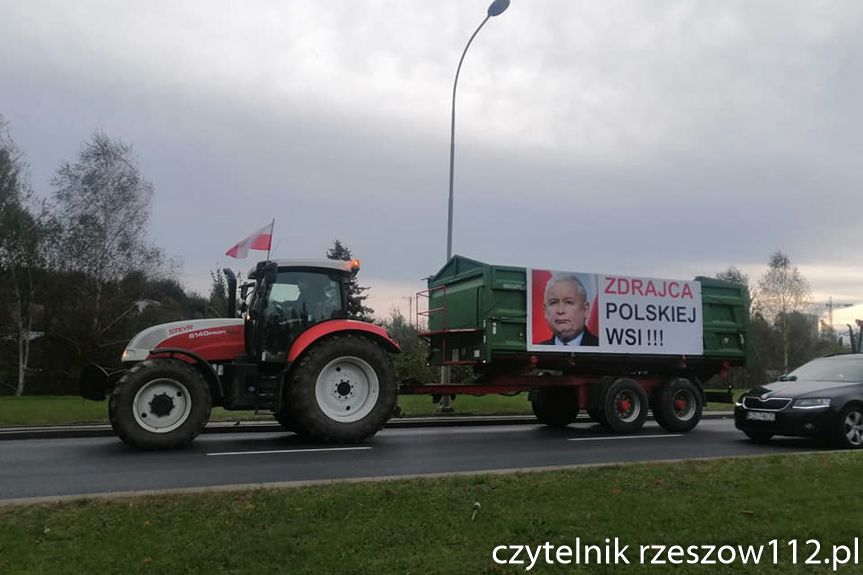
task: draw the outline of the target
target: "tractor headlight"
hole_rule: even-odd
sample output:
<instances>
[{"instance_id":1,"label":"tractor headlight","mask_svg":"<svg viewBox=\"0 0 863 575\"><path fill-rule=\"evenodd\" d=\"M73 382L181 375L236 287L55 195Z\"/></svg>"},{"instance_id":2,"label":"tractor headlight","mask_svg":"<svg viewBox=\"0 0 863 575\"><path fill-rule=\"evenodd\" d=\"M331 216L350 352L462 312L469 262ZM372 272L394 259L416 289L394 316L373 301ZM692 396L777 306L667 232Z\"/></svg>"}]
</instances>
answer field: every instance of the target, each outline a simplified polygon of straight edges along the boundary
<instances>
[{"instance_id":1,"label":"tractor headlight","mask_svg":"<svg viewBox=\"0 0 863 575\"><path fill-rule=\"evenodd\" d=\"M831 402L831 398L804 398L795 400L793 408L798 409L811 409L826 408L830 406Z\"/></svg>"}]
</instances>

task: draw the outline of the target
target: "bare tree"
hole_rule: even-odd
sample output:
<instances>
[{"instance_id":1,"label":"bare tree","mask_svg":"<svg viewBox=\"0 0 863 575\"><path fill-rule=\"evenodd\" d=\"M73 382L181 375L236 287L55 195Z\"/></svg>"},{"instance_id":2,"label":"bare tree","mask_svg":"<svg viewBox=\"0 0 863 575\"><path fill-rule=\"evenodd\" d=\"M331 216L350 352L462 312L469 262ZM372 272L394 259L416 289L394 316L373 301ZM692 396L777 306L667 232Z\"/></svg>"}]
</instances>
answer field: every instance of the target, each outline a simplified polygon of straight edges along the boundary
<instances>
[{"instance_id":1,"label":"bare tree","mask_svg":"<svg viewBox=\"0 0 863 575\"><path fill-rule=\"evenodd\" d=\"M788 256L780 251L776 251L770 258L767 270L758 283L759 301L759 310L768 321L779 329L783 355L783 370L787 372L789 364L789 326L792 313L802 313L811 303L811 292L808 281L802 275L796 266L792 265Z\"/></svg>"},{"instance_id":2,"label":"bare tree","mask_svg":"<svg viewBox=\"0 0 863 575\"><path fill-rule=\"evenodd\" d=\"M757 290L751 285L749 276L742 272L740 269L735 266L731 266L716 274L716 279L731 282L746 287L749 293L750 301L750 308L748 311L751 313L756 305L756 300Z\"/></svg>"},{"instance_id":3,"label":"bare tree","mask_svg":"<svg viewBox=\"0 0 863 575\"><path fill-rule=\"evenodd\" d=\"M153 191L152 185L141 176L132 148L121 141L112 139L102 132L97 132L83 145L76 163L65 162L61 164L53 181L56 216L62 228L62 251L55 254L57 267L70 271L82 272L90 283L90 331L97 339L102 330L103 291L107 283L118 280L131 271L150 270L160 262L161 253L146 243Z\"/></svg>"},{"instance_id":4,"label":"bare tree","mask_svg":"<svg viewBox=\"0 0 863 575\"><path fill-rule=\"evenodd\" d=\"M725 281L749 287L749 279L748 275L744 274L740 269L735 266L731 266L716 274L716 278Z\"/></svg>"},{"instance_id":5,"label":"bare tree","mask_svg":"<svg viewBox=\"0 0 863 575\"><path fill-rule=\"evenodd\" d=\"M210 270L211 284L209 295L207 310L207 317L224 317L228 306L228 301L236 294L231 294L228 289L227 280L222 270Z\"/></svg>"},{"instance_id":6,"label":"bare tree","mask_svg":"<svg viewBox=\"0 0 863 575\"><path fill-rule=\"evenodd\" d=\"M33 330L33 325L42 307L35 303L35 289L34 273L41 263L45 237L43 225L39 214L34 214L26 173L27 167L22 154L10 136L8 125L0 115L0 276L11 292L13 302L7 309L13 331L7 335L17 343L17 379L14 387L17 397L23 394L29 365L31 344L36 334Z\"/></svg>"}]
</instances>

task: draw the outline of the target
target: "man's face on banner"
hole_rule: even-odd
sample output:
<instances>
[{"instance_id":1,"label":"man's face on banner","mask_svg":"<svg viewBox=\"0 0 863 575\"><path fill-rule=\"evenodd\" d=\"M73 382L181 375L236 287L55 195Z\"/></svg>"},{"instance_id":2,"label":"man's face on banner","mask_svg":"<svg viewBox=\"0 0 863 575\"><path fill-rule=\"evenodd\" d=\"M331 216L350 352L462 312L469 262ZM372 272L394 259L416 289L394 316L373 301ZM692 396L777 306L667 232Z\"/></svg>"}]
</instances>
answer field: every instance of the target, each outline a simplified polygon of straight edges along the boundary
<instances>
[{"instance_id":1,"label":"man's face on banner","mask_svg":"<svg viewBox=\"0 0 863 575\"><path fill-rule=\"evenodd\" d=\"M544 305L545 319L557 338L564 342L569 342L579 335L584 329L590 304L585 299L579 291L575 282L570 280L562 280L549 287Z\"/></svg>"}]
</instances>

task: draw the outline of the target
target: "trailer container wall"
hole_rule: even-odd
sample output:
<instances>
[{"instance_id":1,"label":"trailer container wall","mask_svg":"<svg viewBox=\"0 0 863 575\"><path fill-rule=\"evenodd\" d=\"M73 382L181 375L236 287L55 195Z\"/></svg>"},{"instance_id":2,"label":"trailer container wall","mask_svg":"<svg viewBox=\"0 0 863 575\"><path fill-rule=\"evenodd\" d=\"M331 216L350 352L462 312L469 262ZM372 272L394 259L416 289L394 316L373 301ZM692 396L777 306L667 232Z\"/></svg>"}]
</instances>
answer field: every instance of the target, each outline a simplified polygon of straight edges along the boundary
<instances>
[{"instance_id":1,"label":"trailer container wall","mask_svg":"<svg viewBox=\"0 0 863 575\"><path fill-rule=\"evenodd\" d=\"M427 337L431 345L433 363L474 364L490 363L497 357L527 354L528 288L528 269L488 264L460 256L455 256L428 281ZM744 286L705 277L697 277L701 287L701 310L703 322L703 360L721 360L724 365L739 365L746 362L749 296ZM628 360L636 360L635 356L625 355ZM581 354L595 357L601 354Z\"/></svg>"}]
</instances>

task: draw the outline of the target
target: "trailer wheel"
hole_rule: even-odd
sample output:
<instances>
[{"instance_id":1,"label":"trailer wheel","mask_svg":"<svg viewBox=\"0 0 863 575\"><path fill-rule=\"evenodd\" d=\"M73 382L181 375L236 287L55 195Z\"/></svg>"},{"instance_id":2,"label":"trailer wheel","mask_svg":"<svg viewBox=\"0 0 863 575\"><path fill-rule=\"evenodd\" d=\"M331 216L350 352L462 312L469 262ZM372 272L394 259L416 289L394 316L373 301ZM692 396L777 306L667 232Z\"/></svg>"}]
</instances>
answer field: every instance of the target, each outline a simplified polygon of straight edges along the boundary
<instances>
[{"instance_id":1,"label":"trailer wheel","mask_svg":"<svg viewBox=\"0 0 863 575\"><path fill-rule=\"evenodd\" d=\"M208 386L201 375L194 367L177 360L160 358L144 361L134 366L121 378L110 397L109 404L109 416L112 427L124 443L139 449L149 450L178 448L188 444L203 430L210 417L211 407L211 398Z\"/></svg>"},{"instance_id":2,"label":"trailer wheel","mask_svg":"<svg viewBox=\"0 0 863 575\"><path fill-rule=\"evenodd\" d=\"M608 388L616 379L609 376L604 376L595 381L588 389L589 399L586 411L590 418L595 422L604 427L608 428L609 424L604 412L605 395Z\"/></svg>"},{"instance_id":3,"label":"trailer wheel","mask_svg":"<svg viewBox=\"0 0 863 575\"><path fill-rule=\"evenodd\" d=\"M587 412L590 418L595 422L605 427L608 427L608 422L606 418L603 410L598 408L587 408Z\"/></svg>"},{"instance_id":4,"label":"trailer wheel","mask_svg":"<svg viewBox=\"0 0 863 575\"><path fill-rule=\"evenodd\" d=\"M553 428L563 428L576 420L579 412L579 398L578 389L573 387L552 387L537 389L531 396L531 403L533 412L540 423Z\"/></svg>"},{"instance_id":5,"label":"trailer wheel","mask_svg":"<svg viewBox=\"0 0 863 575\"><path fill-rule=\"evenodd\" d=\"M633 433L641 429L647 416L648 406L648 399L642 387L632 379L624 378L619 378L609 385L605 391L604 406L604 414L609 428L618 433Z\"/></svg>"},{"instance_id":6,"label":"trailer wheel","mask_svg":"<svg viewBox=\"0 0 863 575\"><path fill-rule=\"evenodd\" d=\"M287 393L288 414L294 425L313 439L334 443L352 443L359 442L373 435L382 428L390 417L397 400L397 386L394 367L390 356L383 348L367 338L351 334L333 336L313 346L303 357L295 369Z\"/></svg>"},{"instance_id":7,"label":"trailer wheel","mask_svg":"<svg viewBox=\"0 0 863 575\"><path fill-rule=\"evenodd\" d=\"M653 393L651 405L655 421L665 429L672 432L687 432L696 427L702 417L703 405L701 393L697 386L687 379L683 378L676 378L668 381L661 383Z\"/></svg>"}]
</instances>

